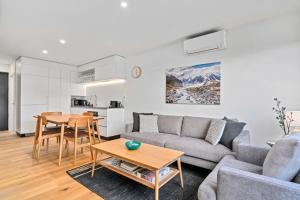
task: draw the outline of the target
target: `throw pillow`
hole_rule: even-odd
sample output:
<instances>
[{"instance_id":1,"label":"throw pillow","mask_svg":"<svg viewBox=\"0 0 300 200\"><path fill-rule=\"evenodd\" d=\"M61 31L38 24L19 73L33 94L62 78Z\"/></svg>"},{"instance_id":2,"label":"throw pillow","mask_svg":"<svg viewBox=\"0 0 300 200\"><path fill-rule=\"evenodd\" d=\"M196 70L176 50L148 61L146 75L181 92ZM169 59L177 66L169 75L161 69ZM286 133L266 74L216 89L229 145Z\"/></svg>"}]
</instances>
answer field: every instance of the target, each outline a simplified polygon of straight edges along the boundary
<instances>
[{"instance_id":1,"label":"throw pillow","mask_svg":"<svg viewBox=\"0 0 300 200\"><path fill-rule=\"evenodd\" d=\"M241 133L243 129L246 124L247 123L241 122L240 122L228 119L229 118L224 117L224 119L226 122L226 123L223 134L221 138L220 143L229 148L230 149L232 149L232 143L235 138Z\"/></svg>"},{"instance_id":2,"label":"throw pillow","mask_svg":"<svg viewBox=\"0 0 300 200\"><path fill-rule=\"evenodd\" d=\"M212 119L206 136L205 140L214 145L218 144L223 134L224 129L226 124L226 122L225 120L217 119Z\"/></svg>"},{"instance_id":3,"label":"throw pillow","mask_svg":"<svg viewBox=\"0 0 300 200\"><path fill-rule=\"evenodd\" d=\"M133 112L133 127L132 132L139 132L140 130L140 119L139 115L141 114L146 115L153 115L153 113L141 113Z\"/></svg>"},{"instance_id":4,"label":"throw pillow","mask_svg":"<svg viewBox=\"0 0 300 200\"><path fill-rule=\"evenodd\" d=\"M284 138L277 141L269 151L263 164L263 175L276 178L287 181L290 181L296 176L300 169L300 138L294 137L287 137L289 138Z\"/></svg>"},{"instance_id":5,"label":"throw pillow","mask_svg":"<svg viewBox=\"0 0 300 200\"><path fill-rule=\"evenodd\" d=\"M158 133L158 116L156 115L140 115L140 132L147 132L154 133Z\"/></svg>"}]
</instances>

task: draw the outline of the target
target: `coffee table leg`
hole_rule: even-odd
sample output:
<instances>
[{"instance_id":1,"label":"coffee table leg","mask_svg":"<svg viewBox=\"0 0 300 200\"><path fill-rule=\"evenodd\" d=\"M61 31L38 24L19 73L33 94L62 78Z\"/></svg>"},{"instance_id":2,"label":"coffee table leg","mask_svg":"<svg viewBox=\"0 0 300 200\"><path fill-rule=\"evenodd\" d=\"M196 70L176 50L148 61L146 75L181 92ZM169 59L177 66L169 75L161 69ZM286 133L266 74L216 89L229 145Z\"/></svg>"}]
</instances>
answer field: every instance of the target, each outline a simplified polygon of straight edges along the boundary
<instances>
[{"instance_id":1,"label":"coffee table leg","mask_svg":"<svg viewBox=\"0 0 300 200\"><path fill-rule=\"evenodd\" d=\"M64 124L62 124L61 127L60 141L59 152L59 158L58 165L60 166L62 154L63 144L64 129Z\"/></svg>"},{"instance_id":2,"label":"coffee table leg","mask_svg":"<svg viewBox=\"0 0 300 200\"><path fill-rule=\"evenodd\" d=\"M156 170L155 173L155 200L158 200L159 198L159 170Z\"/></svg>"},{"instance_id":3,"label":"coffee table leg","mask_svg":"<svg viewBox=\"0 0 300 200\"><path fill-rule=\"evenodd\" d=\"M181 162L180 157L177 161L179 173L181 184L182 189L184 187L183 182L182 170L181 166Z\"/></svg>"},{"instance_id":4,"label":"coffee table leg","mask_svg":"<svg viewBox=\"0 0 300 200\"><path fill-rule=\"evenodd\" d=\"M94 152L94 157L92 169L92 173L91 176L93 177L94 176L94 172L97 158L97 155L98 151L96 150L94 150L95 154Z\"/></svg>"}]
</instances>

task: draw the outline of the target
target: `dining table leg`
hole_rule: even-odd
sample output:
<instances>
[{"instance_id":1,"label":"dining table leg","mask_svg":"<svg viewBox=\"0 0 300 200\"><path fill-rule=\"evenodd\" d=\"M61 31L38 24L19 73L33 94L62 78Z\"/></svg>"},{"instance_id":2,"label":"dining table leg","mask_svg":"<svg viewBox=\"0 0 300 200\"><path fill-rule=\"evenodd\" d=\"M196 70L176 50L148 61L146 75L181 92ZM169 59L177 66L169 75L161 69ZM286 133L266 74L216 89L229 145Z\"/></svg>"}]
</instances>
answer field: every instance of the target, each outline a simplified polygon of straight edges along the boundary
<instances>
[{"instance_id":1,"label":"dining table leg","mask_svg":"<svg viewBox=\"0 0 300 200\"><path fill-rule=\"evenodd\" d=\"M63 141L64 131L64 124L62 124L61 127L60 141L59 152L59 158L58 165L60 166L62 154L63 144L64 139Z\"/></svg>"}]
</instances>

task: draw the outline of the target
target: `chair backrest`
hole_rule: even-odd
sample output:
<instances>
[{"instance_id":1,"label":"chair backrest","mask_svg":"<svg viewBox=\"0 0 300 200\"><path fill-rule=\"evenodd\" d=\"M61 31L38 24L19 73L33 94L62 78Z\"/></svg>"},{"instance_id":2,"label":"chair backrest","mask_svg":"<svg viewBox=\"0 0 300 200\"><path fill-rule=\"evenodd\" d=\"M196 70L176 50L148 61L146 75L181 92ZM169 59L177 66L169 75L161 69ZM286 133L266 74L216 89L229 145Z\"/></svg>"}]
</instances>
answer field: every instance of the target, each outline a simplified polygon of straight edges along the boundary
<instances>
[{"instance_id":1,"label":"chair backrest","mask_svg":"<svg viewBox=\"0 0 300 200\"><path fill-rule=\"evenodd\" d=\"M88 116L76 116L78 117L73 117L69 118L68 125L69 127L76 128L76 127L79 128L88 128L90 124L90 117Z\"/></svg>"},{"instance_id":2,"label":"chair backrest","mask_svg":"<svg viewBox=\"0 0 300 200\"><path fill-rule=\"evenodd\" d=\"M62 112L43 112L42 111L41 116L51 116L62 115Z\"/></svg>"},{"instance_id":3,"label":"chair backrest","mask_svg":"<svg viewBox=\"0 0 300 200\"><path fill-rule=\"evenodd\" d=\"M53 116L62 115L62 112L43 112L42 111L41 116L45 117L43 119L43 125L47 125L48 122L47 121L46 117L49 116Z\"/></svg>"},{"instance_id":4,"label":"chair backrest","mask_svg":"<svg viewBox=\"0 0 300 200\"><path fill-rule=\"evenodd\" d=\"M83 116L93 116L93 113L89 112L85 112L84 111Z\"/></svg>"},{"instance_id":5,"label":"chair backrest","mask_svg":"<svg viewBox=\"0 0 300 200\"><path fill-rule=\"evenodd\" d=\"M46 122L47 123L46 117L44 116L39 115L38 114L37 119L35 134L35 138L41 137L42 136L43 126L43 124L44 126Z\"/></svg>"}]
</instances>

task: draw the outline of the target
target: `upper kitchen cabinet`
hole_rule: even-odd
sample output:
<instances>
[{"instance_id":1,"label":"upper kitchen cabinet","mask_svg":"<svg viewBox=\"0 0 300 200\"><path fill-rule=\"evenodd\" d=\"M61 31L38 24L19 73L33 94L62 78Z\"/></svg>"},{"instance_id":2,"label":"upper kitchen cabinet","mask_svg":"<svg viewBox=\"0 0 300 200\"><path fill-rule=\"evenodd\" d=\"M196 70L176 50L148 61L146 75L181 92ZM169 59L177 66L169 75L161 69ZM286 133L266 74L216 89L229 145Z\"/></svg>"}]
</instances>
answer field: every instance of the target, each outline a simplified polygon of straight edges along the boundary
<instances>
[{"instance_id":1,"label":"upper kitchen cabinet","mask_svg":"<svg viewBox=\"0 0 300 200\"><path fill-rule=\"evenodd\" d=\"M79 80L79 74L78 72L72 71L71 74L71 95L74 96L86 96L86 90L84 85L80 84L78 84Z\"/></svg>"},{"instance_id":2,"label":"upper kitchen cabinet","mask_svg":"<svg viewBox=\"0 0 300 200\"><path fill-rule=\"evenodd\" d=\"M125 68L125 58L121 56L117 55L112 56L108 57L80 66L79 69L79 82L82 83L87 83L95 81L104 81L114 79L124 79L126 78L125 73L126 75Z\"/></svg>"}]
</instances>

